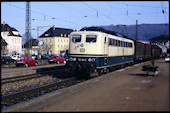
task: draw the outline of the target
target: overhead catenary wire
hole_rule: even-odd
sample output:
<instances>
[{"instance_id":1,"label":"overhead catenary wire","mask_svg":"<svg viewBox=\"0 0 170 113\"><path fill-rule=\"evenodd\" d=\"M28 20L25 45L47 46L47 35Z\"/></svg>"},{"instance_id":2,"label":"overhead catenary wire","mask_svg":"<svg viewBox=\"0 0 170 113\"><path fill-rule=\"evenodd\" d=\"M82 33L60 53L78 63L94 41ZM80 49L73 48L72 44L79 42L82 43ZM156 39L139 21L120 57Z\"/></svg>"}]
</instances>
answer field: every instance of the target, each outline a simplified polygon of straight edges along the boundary
<instances>
[{"instance_id":1,"label":"overhead catenary wire","mask_svg":"<svg viewBox=\"0 0 170 113\"><path fill-rule=\"evenodd\" d=\"M52 20L54 18L59 20L62 21L67 22L69 21L59 18L57 18L53 16L41 13L31 10L31 12L41 15L45 16L44 15L47 17L50 17ZM14 5L3 3L6 5L7 5L21 9L25 10L25 8L19 7ZM82 25L72 22L68 22L70 23L81 26Z\"/></svg>"},{"instance_id":2,"label":"overhead catenary wire","mask_svg":"<svg viewBox=\"0 0 170 113\"><path fill-rule=\"evenodd\" d=\"M84 2L82 2L82 3L93 10L94 10L99 13L103 15L110 20L115 22L118 23L116 20L114 20L108 16L101 12L90 6Z\"/></svg>"},{"instance_id":3,"label":"overhead catenary wire","mask_svg":"<svg viewBox=\"0 0 170 113\"><path fill-rule=\"evenodd\" d=\"M142 7L155 8L161 8L163 7L157 6L148 6L135 4L128 4L124 3L114 2L114 3L122 5L125 5L137 7ZM164 8L168 8L170 7L166 7Z\"/></svg>"},{"instance_id":4,"label":"overhead catenary wire","mask_svg":"<svg viewBox=\"0 0 170 113\"><path fill-rule=\"evenodd\" d=\"M129 11L129 10L131 6L135 6L152 8L162 8L162 7L164 8L164 18L167 15L166 8L168 8L163 6L161 7L158 6L158 7L153 6L153 7L142 5L134 5L122 3L118 3L120 4L125 6L126 8L127 6L127 10L125 10L126 12L121 11L118 7L117 9L119 12L117 14L109 15L106 14L101 11L97 10L96 7L91 6L86 3L86 6L94 10L95 12L95 14L94 15L90 15L82 12L85 12L77 9L76 8L76 7L66 6L68 5L64 4L58 2L59 4L60 5L64 7L68 8L68 10L72 10L79 13L82 13L82 16L74 15L70 16L73 18L73 17L76 18L81 17L79 18L84 18L84 15L88 17L95 17L99 19L101 21L107 21L108 18L110 20L114 23L117 23L117 21L112 19L116 19L112 17L112 16L116 17L114 16L124 15L125 17L129 17L125 20L127 21L128 18L132 20L134 20L133 16L131 15L138 15ZM55 17L51 15L46 14L31 10L31 12L36 14L43 15L43 18L35 19L37 20L54 22L54 21L56 22L57 20L72 24L78 26L82 27L82 23L78 23L71 21L67 20L68 17ZM18 6L17 6L3 2L1 3L14 7L25 10L25 8ZM117 3L118 2L108 2L107 0L107 4L111 7L114 7L115 8L113 3ZM156 14L153 12L146 12L142 13L142 15L147 14ZM105 19L101 17L106 17L107 19ZM58 21L57 25L62 23L60 23ZM167 22L166 18L165 21ZM122 13L119 13L120 12ZM157 12L156 13L157 15Z\"/></svg>"},{"instance_id":5,"label":"overhead catenary wire","mask_svg":"<svg viewBox=\"0 0 170 113\"><path fill-rule=\"evenodd\" d=\"M166 17L165 17L165 14L168 14L166 13L166 10L165 10L166 8L163 5L162 1L161 0L162 12L164 16L164 19L165 19L165 23L167 23ZM165 8L165 9L164 9Z\"/></svg>"}]
</instances>

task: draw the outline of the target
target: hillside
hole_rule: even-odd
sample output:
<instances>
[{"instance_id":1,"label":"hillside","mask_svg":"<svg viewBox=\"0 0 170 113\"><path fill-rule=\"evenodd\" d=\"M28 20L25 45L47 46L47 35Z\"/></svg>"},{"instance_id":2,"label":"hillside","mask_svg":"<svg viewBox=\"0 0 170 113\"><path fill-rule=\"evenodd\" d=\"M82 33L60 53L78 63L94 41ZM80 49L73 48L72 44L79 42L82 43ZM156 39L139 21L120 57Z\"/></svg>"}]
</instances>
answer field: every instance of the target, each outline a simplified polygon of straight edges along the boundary
<instances>
[{"instance_id":1,"label":"hillside","mask_svg":"<svg viewBox=\"0 0 170 113\"><path fill-rule=\"evenodd\" d=\"M138 27L138 40L148 41L151 38L158 36L162 34L166 34L169 35L169 24L139 24ZM118 25L120 26L116 25L110 25L108 26L99 26L97 27L101 27L107 30L114 31L122 33L127 36L133 39L137 38L136 37L136 25L130 25L124 26Z\"/></svg>"}]
</instances>

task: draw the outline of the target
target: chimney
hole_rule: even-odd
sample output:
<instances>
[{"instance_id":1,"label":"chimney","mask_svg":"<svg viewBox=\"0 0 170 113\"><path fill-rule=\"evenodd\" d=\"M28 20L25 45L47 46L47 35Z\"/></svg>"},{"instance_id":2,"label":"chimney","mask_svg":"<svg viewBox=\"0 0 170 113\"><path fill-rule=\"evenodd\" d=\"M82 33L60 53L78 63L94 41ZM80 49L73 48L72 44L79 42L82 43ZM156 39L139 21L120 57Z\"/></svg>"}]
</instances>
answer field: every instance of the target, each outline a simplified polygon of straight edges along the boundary
<instances>
[{"instance_id":1,"label":"chimney","mask_svg":"<svg viewBox=\"0 0 170 113\"><path fill-rule=\"evenodd\" d=\"M53 26L53 30L55 30L54 24Z\"/></svg>"},{"instance_id":2,"label":"chimney","mask_svg":"<svg viewBox=\"0 0 170 113\"><path fill-rule=\"evenodd\" d=\"M5 21L3 21L3 27L5 25Z\"/></svg>"}]
</instances>

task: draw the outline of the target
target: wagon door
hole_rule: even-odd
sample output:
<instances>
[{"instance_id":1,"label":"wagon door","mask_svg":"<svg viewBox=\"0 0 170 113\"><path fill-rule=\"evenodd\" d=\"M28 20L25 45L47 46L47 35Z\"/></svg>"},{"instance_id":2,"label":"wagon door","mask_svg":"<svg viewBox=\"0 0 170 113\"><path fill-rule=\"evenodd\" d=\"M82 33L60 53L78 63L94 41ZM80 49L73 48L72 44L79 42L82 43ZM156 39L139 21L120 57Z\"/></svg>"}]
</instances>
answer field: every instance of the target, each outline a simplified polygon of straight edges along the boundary
<instances>
[{"instance_id":1,"label":"wagon door","mask_svg":"<svg viewBox=\"0 0 170 113\"><path fill-rule=\"evenodd\" d=\"M108 55L108 37L105 36L104 39L104 65L106 66L108 63L108 57L107 59Z\"/></svg>"}]
</instances>

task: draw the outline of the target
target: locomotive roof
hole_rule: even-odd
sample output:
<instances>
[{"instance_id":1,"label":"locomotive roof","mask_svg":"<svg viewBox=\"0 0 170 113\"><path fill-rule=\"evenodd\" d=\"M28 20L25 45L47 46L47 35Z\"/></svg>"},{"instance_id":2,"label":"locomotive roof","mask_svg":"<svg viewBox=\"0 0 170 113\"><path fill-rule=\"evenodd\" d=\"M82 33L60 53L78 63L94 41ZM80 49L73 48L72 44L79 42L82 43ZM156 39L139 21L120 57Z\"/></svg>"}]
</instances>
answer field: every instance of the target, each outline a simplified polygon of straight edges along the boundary
<instances>
[{"instance_id":1,"label":"locomotive roof","mask_svg":"<svg viewBox=\"0 0 170 113\"><path fill-rule=\"evenodd\" d=\"M131 40L133 40L134 42L134 40L128 37L121 33L114 31L107 30L101 27L97 27L93 26L91 27L85 27L80 30L81 31L85 31L83 30L90 31L97 31L101 32L112 35L125 38Z\"/></svg>"},{"instance_id":2,"label":"locomotive roof","mask_svg":"<svg viewBox=\"0 0 170 113\"><path fill-rule=\"evenodd\" d=\"M75 33L93 33L100 34L98 33L102 34L106 34L110 37L108 38L113 38L116 39L114 38L121 40L132 42L133 40L132 39L128 39L124 37L119 36L121 35L118 36L106 33L99 31L75 31L70 34Z\"/></svg>"}]
</instances>

